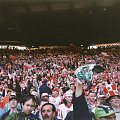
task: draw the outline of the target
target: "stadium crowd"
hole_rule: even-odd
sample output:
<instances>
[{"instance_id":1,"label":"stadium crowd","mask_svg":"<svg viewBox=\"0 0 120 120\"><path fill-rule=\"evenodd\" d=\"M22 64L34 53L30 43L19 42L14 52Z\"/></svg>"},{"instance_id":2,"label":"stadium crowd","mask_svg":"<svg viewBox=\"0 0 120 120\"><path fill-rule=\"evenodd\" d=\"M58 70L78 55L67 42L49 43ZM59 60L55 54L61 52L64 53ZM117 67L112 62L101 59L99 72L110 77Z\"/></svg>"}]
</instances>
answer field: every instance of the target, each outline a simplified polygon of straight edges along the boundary
<instances>
[{"instance_id":1,"label":"stadium crowd","mask_svg":"<svg viewBox=\"0 0 120 120\"><path fill-rule=\"evenodd\" d=\"M82 49L71 46L70 47L45 49L37 50L21 50L1 49L0 52L0 114L0 120L19 120L21 119L26 120L120 120L120 50L119 46L113 47L100 47L97 49ZM76 82L76 77L74 73L76 69L87 64L98 64L105 68L103 72L93 75L91 83L88 85L84 79L81 83ZM16 118L16 113L19 113L19 119Z\"/></svg>"}]
</instances>

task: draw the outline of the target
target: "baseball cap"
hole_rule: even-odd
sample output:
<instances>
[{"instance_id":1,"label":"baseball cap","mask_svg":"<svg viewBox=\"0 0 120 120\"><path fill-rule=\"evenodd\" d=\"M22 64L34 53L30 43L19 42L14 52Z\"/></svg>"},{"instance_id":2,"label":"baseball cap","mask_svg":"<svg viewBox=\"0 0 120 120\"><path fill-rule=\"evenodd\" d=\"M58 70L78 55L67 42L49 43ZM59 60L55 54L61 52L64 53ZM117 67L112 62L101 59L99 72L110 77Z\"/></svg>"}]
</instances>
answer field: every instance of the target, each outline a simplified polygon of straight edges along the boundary
<instances>
[{"instance_id":1,"label":"baseball cap","mask_svg":"<svg viewBox=\"0 0 120 120\"><path fill-rule=\"evenodd\" d=\"M73 96L73 92L70 90L69 90L64 93L64 97L72 96L71 97Z\"/></svg>"},{"instance_id":2,"label":"baseball cap","mask_svg":"<svg viewBox=\"0 0 120 120\"><path fill-rule=\"evenodd\" d=\"M49 98L49 94L47 93L42 93L41 97L45 97L48 96Z\"/></svg>"},{"instance_id":3,"label":"baseball cap","mask_svg":"<svg viewBox=\"0 0 120 120\"><path fill-rule=\"evenodd\" d=\"M12 95L9 97L9 101L13 100L11 99L16 99L18 102L18 100L17 96L13 95Z\"/></svg>"},{"instance_id":4,"label":"baseball cap","mask_svg":"<svg viewBox=\"0 0 120 120\"><path fill-rule=\"evenodd\" d=\"M95 113L96 119L100 119L100 118L109 116L116 113L115 112L110 106L99 106L95 109Z\"/></svg>"},{"instance_id":5,"label":"baseball cap","mask_svg":"<svg viewBox=\"0 0 120 120\"><path fill-rule=\"evenodd\" d=\"M16 99L18 102L18 99L15 92L11 91L11 96L10 94L9 101L11 101L12 99Z\"/></svg>"}]
</instances>

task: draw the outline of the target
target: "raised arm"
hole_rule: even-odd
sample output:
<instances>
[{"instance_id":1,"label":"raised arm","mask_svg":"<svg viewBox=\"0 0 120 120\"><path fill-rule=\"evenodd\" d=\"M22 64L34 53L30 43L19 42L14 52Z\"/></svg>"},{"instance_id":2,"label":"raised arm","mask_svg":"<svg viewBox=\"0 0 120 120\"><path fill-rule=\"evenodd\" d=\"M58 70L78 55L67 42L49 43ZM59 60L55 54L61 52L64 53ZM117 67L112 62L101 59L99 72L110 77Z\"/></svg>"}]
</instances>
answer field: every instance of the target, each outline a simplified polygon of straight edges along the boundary
<instances>
[{"instance_id":1,"label":"raised arm","mask_svg":"<svg viewBox=\"0 0 120 120\"><path fill-rule=\"evenodd\" d=\"M83 93L83 84L76 81L76 88L75 93L73 97L73 106L74 120L90 120L88 106Z\"/></svg>"}]
</instances>

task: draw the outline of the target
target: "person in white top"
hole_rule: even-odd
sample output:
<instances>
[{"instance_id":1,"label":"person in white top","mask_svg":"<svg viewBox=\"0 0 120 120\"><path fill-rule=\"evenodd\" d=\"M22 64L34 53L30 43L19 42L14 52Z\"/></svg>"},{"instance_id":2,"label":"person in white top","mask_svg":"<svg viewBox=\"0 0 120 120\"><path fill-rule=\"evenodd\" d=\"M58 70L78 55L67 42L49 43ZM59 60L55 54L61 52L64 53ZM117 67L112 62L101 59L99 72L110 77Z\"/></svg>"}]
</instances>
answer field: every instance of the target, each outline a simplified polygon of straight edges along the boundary
<instances>
[{"instance_id":1,"label":"person in white top","mask_svg":"<svg viewBox=\"0 0 120 120\"><path fill-rule=\"evenodd\" d=\"M69 90L64 94L64 99L63 103L59 105L57 112L58 112L57 118L61 120L64 120L65 119L68 112L73 111L73 107L72 100L73 96L72 98L73 94L73 92Z\"/></svg>"},{"instance_id":2,"label":"person in white top","mask_svg":"<svg viewBox=\"0 0 120 120\"><path fill-rule=\"evenodd\" d=\"M59 105L61 104L61 96L59 94L59 89L58 88L54 88L52 91L52 96L49 97L49 102L55 105L57 111Z\"/></svg>"}]
</instances>

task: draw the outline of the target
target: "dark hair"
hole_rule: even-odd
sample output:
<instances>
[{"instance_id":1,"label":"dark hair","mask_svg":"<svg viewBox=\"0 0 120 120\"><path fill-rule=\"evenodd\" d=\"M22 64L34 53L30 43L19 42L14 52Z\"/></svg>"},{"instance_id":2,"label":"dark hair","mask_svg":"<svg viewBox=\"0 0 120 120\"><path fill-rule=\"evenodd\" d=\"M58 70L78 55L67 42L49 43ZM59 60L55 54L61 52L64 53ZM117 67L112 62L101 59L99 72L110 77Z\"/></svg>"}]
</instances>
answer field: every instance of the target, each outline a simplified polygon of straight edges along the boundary
<instances>
[{"instance_id":1,"label":"dark hair","mask_svg":"<svg viewBox=\"0 0 120 120\"><path fill-rule=\"evenodd\" d=\"M44 79L42 82L42 84L47 84L48 80Z\"/></svg>"},{"instance_id":2,"label":"dark hair","mask_svg":"<svg viewBox=\"0 0 120 120\"><path fill-rule=\"evenodd\" d=\"M23 106L25 103L25 102L30 100L31 98L33 100L36 105L36 100L34 96L32 95L27 94L29 95L24 95L23 99L22 100Z\"/></svg>"},{"instance_id":3,"label":"dark hair","mask_svg":"<svg viewBox=\"0 0 120 120\"><path fill-rule=\"evenodd\" d=\"M46 103L41 107L41 111L43 107L47 105L51 105L52 107L52 111L55 112L56 112L56 109L54 104L50 103Z\"/></svg>"},{"instance_id":4,"label":"dark hair","mask_svg":"<svg viewBox=\"0 0 120 120\"><path fill-rule=\"evenodd\" d=\"M105 102L109 103L109 101L115 96L111 96L105 100L107 101ZM117 96L120 98L120 96L118 95L114 95Z\"/></svg>"},{"instance_id":5,"label":"dark hair","mask_svg":"<svg viewBox=\"0 0 120 120\"><path fill-rule=\"evenodd\" d=\"M67 100L64 98L62 102L63 103L66 105L67 105ZM73 100L72 98L72 102L73 104Z\"/></svg>"},{"instance_id":6,"label":"dark hair","mask_svg":"<svg viewBox=\"0 0 120 120\"><path fill-rule=\"evenodd\" d=\"M67 104L67 102L65 98L64 97L63 102L66 106Z\"/></svg>"},{"instance_id":7,"label":"dark hair","mask_svg":"<svg viewBox=\"0 0 120 120\"><path fill-rule=\"evenodd\" d=\"M97 94L95 91L91 90L90 89L88 95L91 93L95 93L96 96Z\"/></svg>"},{"instance_id":8,"label":"dark hair","mask_svg":"<svg viewBox=\"0 0 120 120\"><path fill-rule=\"evenodd\" d=\"M106 69L104 68L103 67L99 65L95 65L93 69L92 70L93 72L100 73L104 71Z\"/></svg>"},{"instance_id":9,"label":"dark hair","mask_svg":"<svg viewBox=\"0 0 120 120\"><path fill-rule=\"evenodd\" d=\"M10 88L9 90L8 88L7 93L11 92Z\"/></svg>"},{"instance_id":10,"label":"dark hair","mask_svg":"<svg viewBox=\"0 0 120 120\"><path fill-rule=\"evenodd\" d=\"M38 103L40 106L41 102L49 102L49 100L44 98L41 98Z\"/></svg>"}]
</instances>

